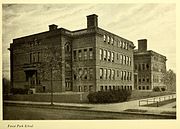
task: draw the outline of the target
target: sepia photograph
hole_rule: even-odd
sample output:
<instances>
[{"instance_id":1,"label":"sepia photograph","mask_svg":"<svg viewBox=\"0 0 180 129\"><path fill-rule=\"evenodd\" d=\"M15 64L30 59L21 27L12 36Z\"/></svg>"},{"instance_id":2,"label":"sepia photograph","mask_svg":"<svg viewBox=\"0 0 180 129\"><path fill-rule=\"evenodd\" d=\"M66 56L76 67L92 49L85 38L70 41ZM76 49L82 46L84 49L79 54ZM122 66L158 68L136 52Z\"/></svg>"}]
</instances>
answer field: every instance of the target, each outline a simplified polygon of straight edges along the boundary
<instances>
[{"instance_id":1,"label":"sepia photograph","mask_svg":"<svg viewBox=\"0 0 180 129\"><path fill-rule=\"evenodd\" d=\"M104 120L177 120L176 85L176 76L177 72L176 63L176 3L119 3L97 4L67 4L69 3L24 4L4 3L2 6L2 104L2 119L5 120ZM22 125L11 125L7 128L33 128L32 124Z\"/></svg>"}]
</instances>

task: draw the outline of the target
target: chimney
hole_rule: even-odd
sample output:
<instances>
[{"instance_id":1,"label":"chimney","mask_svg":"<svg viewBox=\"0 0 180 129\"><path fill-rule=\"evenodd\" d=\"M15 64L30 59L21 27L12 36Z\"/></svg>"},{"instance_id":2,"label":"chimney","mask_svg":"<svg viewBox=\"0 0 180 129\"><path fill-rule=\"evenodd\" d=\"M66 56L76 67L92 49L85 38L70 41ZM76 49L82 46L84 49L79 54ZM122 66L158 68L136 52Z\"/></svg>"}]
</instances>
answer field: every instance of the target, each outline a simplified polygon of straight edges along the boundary
<instances>
[{"instance_id":1,"label":"chimney","mask_svg":"<svg viewBox=\"0 0 180 129\"><path fill-rule=\"evenodd\" d=\"M98 26L98 16L95 14L91 14L93 15L88 15L87 18L87 28L99 27Z\"/></svg>"},{"instance_id":2,"label":"chimney","mask_svg":"<svg viewBox=\"0 0 180 129\"><path fill-rule=\"evenodd\" d=\"M147 39L141 39L139 40L138 41L138 50L139 52L143 52L147 51Z\"/></svg>"},{"instance_id":3,"label":"chimney","mask_svg":"<svg viewBox=\"0 0 180 129\"><path fill-rule=\"evenodd\" d=\"M50 25L49 26L49 31L57 30L57 28L58 26L54 24Z\"/></svg>"}]
</instances>

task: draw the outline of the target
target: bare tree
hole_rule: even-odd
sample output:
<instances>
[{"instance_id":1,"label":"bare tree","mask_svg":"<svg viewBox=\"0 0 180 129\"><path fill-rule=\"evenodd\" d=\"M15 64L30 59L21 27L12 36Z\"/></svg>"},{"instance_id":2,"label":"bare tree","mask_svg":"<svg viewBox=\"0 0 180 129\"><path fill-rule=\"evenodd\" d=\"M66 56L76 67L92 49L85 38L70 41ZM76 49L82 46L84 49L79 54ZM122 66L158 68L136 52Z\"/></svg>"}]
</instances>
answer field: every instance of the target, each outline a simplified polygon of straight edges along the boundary
<instances>
[{"instance_id":1,"label":"bare tree","mask_svg":"<svg viewBox=\"0 0 180 129\"><path fill-rule=\"evenodd\" d=\"M49 80L51 83L50 82L51 88L51 105L53 105L53 81L55 77L54 75L53 77L53 71L58 69L59 70L60 70L61 62L62 64L62 59L60 53L60 47L58 46L50 46L52 47L45 48L43 54L42 60L40 65L39 68L39 72L41 80L45 81Z\"/></svg>"},{"instance_id":2,"label":"bare tree","mask_svg":"<svg viewBox=\"0 0 180 129\"><path fill-rule=\"evenodd\" d=\"M164 76L164 83L166 84L167 88L167 90L172 91L176 91L176 74L172 71L174 70L169 69L168 72L167 70Z\"/></svg>"}]
</instances>

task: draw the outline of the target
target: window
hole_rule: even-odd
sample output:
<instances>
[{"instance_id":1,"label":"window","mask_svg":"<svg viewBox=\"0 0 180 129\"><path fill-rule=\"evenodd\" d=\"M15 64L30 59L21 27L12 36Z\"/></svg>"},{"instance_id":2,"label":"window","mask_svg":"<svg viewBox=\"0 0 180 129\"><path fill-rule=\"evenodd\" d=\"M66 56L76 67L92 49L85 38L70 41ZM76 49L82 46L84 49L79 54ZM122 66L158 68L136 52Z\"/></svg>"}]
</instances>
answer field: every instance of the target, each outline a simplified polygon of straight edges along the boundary
<instances>
[{"instance_id":1,"label":"window","mask_svg":"<svg viewBox=\"0 0 180 129\"><path fill-rule=\"evenodd\" d=\"M91 84L89 87L89 92L93 91L93 86Z\"/></svg>"},{"instance_id":2,"label":"window","mask_svg":"<svg viewBox=\"0 0 180 129\"><path fill-rule=\"evenodd\" d=\"M126 64L126 57L127 56L123 55L123 64Z\"/></svg>"},{"instance_id":3,"label":"window","mask_svg":"<svg viewBox=\"0 0 180 129\"><path fill-rule=\"evenodd\" d=\"M93 69L91 67L89 70L89 79L92 80L93 78Z\"/></svg>"},{"instance_id":4,"label":"window","mask_svg":"<svg viewBox=\"0 0 180 129\"><path fill-rule=\"evenodd\" d=\"M126 64L129 65L129 58L130 57L126 56Z\"/></svg>"},{"instance_id":5,"label":"window","mask_svg":"<svg viewBox=\"0 0 180 129\"><path fill-rule=\"evenodd\" d=\"M141 86L139 86L139 90L141 90Z\"/></svg>"},{"instance_id":6,"label":"window","mask_svg":"<svg viewBox=\"0 0 180 129\"><path fill-rule=\"evenodd\" d=\"M87 49L84 49L84 59L87 60Z\"/></svg>"},{"instance_id":7,"label":"window","mask_svg":"<svg viewBox=\"0 0 180 129\"><path fill-rule=\"evenodd\" d=\"M82 58L82 54L80 49L78 52L78 59L81 60Z\"/></svg>"},{"instance_id":8,"label":"window","mask_svg":"<svg viewBox=\"0 0 180 129\"><path fill-rule=\"evenodd\" d=\"M37 77L36 83L40 85L41 83L41 81L39 77Z\"/></svg>"},{"instance_id":9,"label":"window","mask_svg":"<svg viewBox=\"0 0 180 129\"><path fill-rule=\"evenodd\" d=\"M121 80L123 80L123 71L121 71Z\"/></svg>"},{"instance_id":10,"label":"window","mask_svg":"<svg viewBox=\"0 0 180 129\"><path fill-rule=\"evenodd\" d=\"M111 79L111 69L108 69L108 79Z\"/></svg>"},{"instance_id":11,"label":"window","mask_svg":"<svg viewBox=\"0 0 180 129\"><path fill-rule=\"evenodd\" d=\"M123 48L123 41L120 41L120 47Z\"/></svg>"},{"instance_id":12,"label":"window","mask_svg":"<svg viewBox=\"0 0 180 129\"><path fill-rule=\"evenodd\" d=\"M121 47L121 43L118 39L118 41L117 44L118 42L118 47Z\"/></svg>"},{"instance_id":13,"label":"window","mask_svg":"<svg viewBox=\"0 0 180 129\"><path fill-rule=\"evenodd\" d=\"M93 59L93 49L91 47L89 50L89 59Z\"/></svg>"},{"instance_id":14,"label":"window","mask_svg":"<svg viewBox=\"0 0 180 129\"><path fill-rule=\"evenodd\" d=\"M117 61L119 58L119 53L117 53Z\"/></svg>"},{"instance_id":15,"label":"window","mask_svg":"<svg viewBox=\"0 0 180 129\"><path fill-rule=\"evenodd\" d=\"M76 60L76 50L74 50L73 53L73 59Z\"/></svg>"},{"instance_id":16,"label":"window","mask_svg":"<svg viewBox=\"0 0 180 129\"><path fill-rule=\"evenodd\" d=\"M115 86L113 86L113 90L115 90Z\"/></svg>"},{"instance_id":17,"label":"window","mask_svg":"<svg viewBox=\"0 0 180 129\"><path fill-rule=\"evenodd\" d=\"M123 43L123 48L125 49L126 42L125 44L125 42L121 42Z\"/></svg>"},{"instance_id":18,"label":"window","mask_svg":"<svg viewBox=\"0 0 180 129\"><path fill-rule=\"evenodd\" d=\"M131 67L131 61L132 63L131 58L131 57L129 57L129 64Z\"/></svg>"},{"instance_id":19,"label":"window","mask_svg":"<svg viewBox=\"0 0 180 129\"><path fill-rule=\"evenodd\" d=\"M145 70L145 64L142 64L142 69Z\"/></svg>"},{"instance_id":20,"label":"window","mask_svg":"<svg viewBox=\"0 0 180 129\"><path fill-rule=\"evenodd\" d=\"M33 47L33 42L30 42L30 47Z\"/></svg>"},{"instance_id":21,"label":"window","mask_svg":"<svg viewBox=\"0 0 180 129\"><path fill-rule=\"evenodd\" d=\"M147 86L146 89L149 90L149 86Z\"/></svg>"},{"instance_id":22,"label":"window","mask_svg":"<svg viewBox=\"0 0 180 129\"><path fill-rule=\"evenodd\" d=\"M141 65L140 63L138 69L139 67L139 71L141 71Z\"/></svg>"},{"instance_id":23,"label":"window","mask_svg":"<svg viewBox=\"0 0 180 129\"><path fill-rule=\"evenodd\" d=\"M135 70L137 70L137 64L135 64Z\"/></svg>"},{"instance_id":24,"label":"window","mask_svg":"<svg viewBox=\"0 0 180 129\"><path fill-rule=\"evenodd\" d=\"M87 86L84 86L84 92L87 92L88 90Z\"/></svg>"},{"instance_id":25,"label":"window","mask_svg":"<svg viewBox=\"0 0 180 129\"><path fill-rule=\"evenodd\" d=\"M33 44L38 45L38 41L35 37L34 42L35 43Z\"/></svg>"},{"instance_id":26,"label":"window","mask_svg":"<svg viewBox=\"0 0 180 129\"><path fill-rule=\"evenodd\" d=\"M38 52L38 54L37 61L40 62L40 52Z\"/></svg>"},{"instance_id":27,"label":"window","mask_svg":"<svg viewBox=\"0 0 180 129\"><path fill-rule=\"evenodd\" d=\"M123 55L120 55L120 64L123 64Z\"/></svg>"},{"instance_id":28,"label":"window","mask_svg":"<svg viewBox=\"0 0 180 129\"><path fill-rule=\"evenodd\" d=\"M79 92L82 92L82 88L83 87L79 86Z\"/></svg>"},{"instance_id":29,"label":"window","mask_svg":"<svg viewBox=\"0 0 180 129\"><path fill-rule=\"evenodd\" d=\"M139 78L139 83L141 83L141 78Z\"/></svg>"},{"instance_id":30,"label":"window","mask_svg":"<svg viewBox=\"0 0 180 129\"><path fill-rule=\"evenodd\" d=\"M119 77L119 70L117 70L117 77Z\"/></svg>"},{"instance_id":31,"label":"window","mask_svg":"<svg viewBox=\"0 0 180 129\"><path fill-rule=\"evenodd\" d=\"M30 53L30 63L32 63L32 53Z\"/></svg>"},{"instance_id":32,"label":"window","mask_svg":"<svg viewBox=\"0 0 180 129\"><path fill-rule=\"evenodd\" d=\"M110 43L110 38L111 37L107 36L108 43Z\"/></svg>"},{"instance_id":33,"label":"window","mask_svg":"<svg viewBox=\"0 0 180 129\"><path fill-rule=\"evenodd\" d=\"M104 50L100 49L100 60L103 60L103 51Z\"/></svg>"},{"instance_id":34,"label":"window","mask_svg":"<svg viewBox=\"0 0 180 129\"><path fill-rule=\"evenodd\" d=\"M126 80L126 71L124 71L124 80Z\"/></svg>"},{"instance_id":35,"label":"window","mask_svg":"<svg viewBox=\"0 0 180 129\"><path fill-rule=\"evenodd\" d=\"M104 69L104 79L107 79L107 69Z\"/></svg>"},{"instance_id":36,"label":"window","mask_svg":"<svg viewBox=\"0 0 180 129\"><path fill-rule=\"evenodd\" d=\"M104 60L107 60L107 50L104 50Z\"/></svg>"},{"instance_id":37,"label":"window","mask_svg":"<svg viewBox=\"0 0 180 129\"><path fill-rule=\"evenodd\" d=\"M105 86L105 91L107 91L107 86Z\"/></svg>"},{"instance_id":38,"label":"window","mask_svg":"<svg viewBox=\"0 0 180 129\"><path fill-rule=\"evenodd\" d=\"M32 58L33 63L34 62L36 62L36 56L34 52L32 55L33 60Z\"/></svg>"},{"instance_id":39,"label":"window","mask_svg":"<svg viewBox=\"0 0 180 129\"><path fill-rule=\"evenodd\" d=\"M130 73L128 71L127 73L127 80L129 80L129 77Z\"/></svg>"},{"instance_id":40,"label":"window","mask_svg":"<svg viewBox=\"0 0 180 129\"><path fill-rule=\"evenodd\" d=\"M70 52L70 48L68 44L66 46L66 51L69 52Z\"/></svg>"},{"instance_id":41,"label":"window","mask_svg":"<svg viewBox=\"0 0 180 129\"><path fill-rule=\"evenodd\" d=\"M45 92L46 87L44 85L43 88L43 92Z\"/></svg>"},{"instance_id":42,"label":"window","mask_svg":"<svg viewBox=\"0 0 180 129\"><path fill-rule=\"evenodd\" d=\"M132 90L132 86L130 86L130 90Z\"/></svg>"},{"instance_id":43,"label":"window","mask_svg":"<svg viewBox=\"0 0 180 129\"><path fill-rule=\"evenodd\" d=\"M84 79L87 79L87 68L85 68L84 71Z\"/></svg>"},{"instance_id":44,"label":"window","mask_svg":"<svg viewBox=\"0 0 180 129\"><path fill-rule=\"evenodd\" d=\"M103 91L103 86L101 86L100 89L100 91Z\"/></svg>"},{"instance_id":45,"label":"window","mask_svg":"<svg viewBox=\"0 0 180 129\"><path fill-rule=\"evenodd\" d=\"M111 59L110 51L108 51L108 61L112 61L111 60L110 57Z\"/></svg>"},{"instance_id":46,"label":"window","mask_svg":"<svg viewBox=\"0 0 180 129\"><path fill-rule=\"evenodd\" d=\"M81 68L79 70L79 79L82 79L82 76L83 72Z\"/></svg>"},{"instance_id":47,"label":"window","mask_svg":"<svg viewBox=\"0 0 180 129\"><path fill-rule=\"evenodd\" d=\"M127 44L128 43L124 42L124 49L126 49Z\"/></svg>"},{"instance_id":48,"label":"window","mask_svg":"<svg viewBox=\"0 0 180 129\"><path fill-rule=\"evenodd\" d=\"M128 43L126 43L126 48L128 51Z\"/></svg>"},{"instance_id":49,"label":"window","mask_svg":"<svg viewBox=\"0 0 180 129\"><path fill-rule=\"evenodd\" d=\"M74 80L78 79L77 78L76 74L74 74Z\"/></svg>"},{"instance_id":50,"label":"window","mask_svg":"<svg viewBox=\"0 0 180 129\"><path fill-rule=\"evenodd\" d=\"M111 43L113 46L114 42L114 39L112 37L111 39Z\"/></svg>"},{"instance_id":51,"label":"window","mask_svg":"<svg viewBox=\"0 0 180 129\"><path fill-rule=\"evenodd\" d=\"M115 80L115 70L112 70L112 79Z\"/></svg>"},{"instance_id":52,"label":"window","mask_svg":"<svg viewBox=\"0 0 180 129\"><path fill-rule=\"evenodd\" d=\"M143 78L143 82L145 82L145 78Z\"/></svg>"},{"instance_id":53,"label":"window","mask_svg":"<svg viewBox=\"0 0 180 129\"><path fill-rule=\"evenodd\" d=\"M146 68L148 71L149 67L149 64L146 64Z\"/></svg>"},{"instance_id":54,"label":"window","mask_svg":"<svg viewBox=\"0 0 180 129\"><path fill-rule=\"evenodd\" d=\"M143 90L145 90L145 86L143 86Z\"/></svg>"},{"instance_id":55,"label":"window","mask_svg":"<svg viewBox=\"0 0 180 129\"><path fill-rule=\"evenodd\" d=\"M149 82L149 78L147 78L147 82Z\"/></svg>"},{"instance_id":56,"label":"window","mask_svg":"<svg viewBox=\"0 0 180 129\"><path fill-rule=\"evenodd\" d=\"M109 90L112 90L111 87L112 86L109 86Z\"/></svg>"},{"instance_id":57,"label":"window","mask_svg":"<svg viewBox=\"0 0 180 129\"><path fill-rule=\"evenodd\" d=\"M106 42L106 35L104 35L104 42Z\"/></svg>"},{"instance_id":58,"label":"window","mask_svg":"<svg viewBox=\"0 0 180 129\"><path fill-rule=\"evenodd\" d=\"M111 55L112 62L114 62L114 52L112 52Z\"/></svg>"},{"instance_id":59,"label":"window","mask_svg":"<svg viewBox=\"0 0 180 129\"><path fill-rule=\"evenodd\" d=\"M100 79L103 79L103 70L104 69L100 68L100 74L99 72L100 76Z\"/></svg>"},{"instance_id":60,"label":"window","mask_svg":"<svg viewBox=\"0 0 180 129\"><path fill-rule=\"evenodd\" d=\"M123 90L123 85L121 85L121 89Z\"/></svg>"},{"instance_id":61,"label":"window","mask_svg":"<svg viewBox=\"0 0 180 129\"><path fill-rule=\"evenodd\" d=\"M129 79L131 82L132 78L132 72L130 72L130 77Z\"/></svg>"}]
</instances>

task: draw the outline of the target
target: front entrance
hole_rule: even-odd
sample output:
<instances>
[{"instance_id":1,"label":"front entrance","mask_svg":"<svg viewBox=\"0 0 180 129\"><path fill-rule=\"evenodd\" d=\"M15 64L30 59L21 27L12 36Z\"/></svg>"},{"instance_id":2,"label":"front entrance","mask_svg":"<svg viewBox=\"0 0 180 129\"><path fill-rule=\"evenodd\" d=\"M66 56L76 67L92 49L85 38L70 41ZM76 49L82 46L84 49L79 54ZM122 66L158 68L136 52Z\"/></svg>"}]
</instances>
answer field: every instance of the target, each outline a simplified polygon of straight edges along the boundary
<instances>
[{"instance_id":1,"label":"front entrance","mask_svg":"<svg viewBox=\"0 0 180 129\"><path fill-rule=\"evenodd\" d=\"M36 86L40 85L40 79L39 79L37 74L37 70L27 70L29 71L25 71L26 77L26 82L28 82L28 86L27 87L28 89L34 91L32 92L36 92L37 88Z\"/></svg>"}]
</instances>

